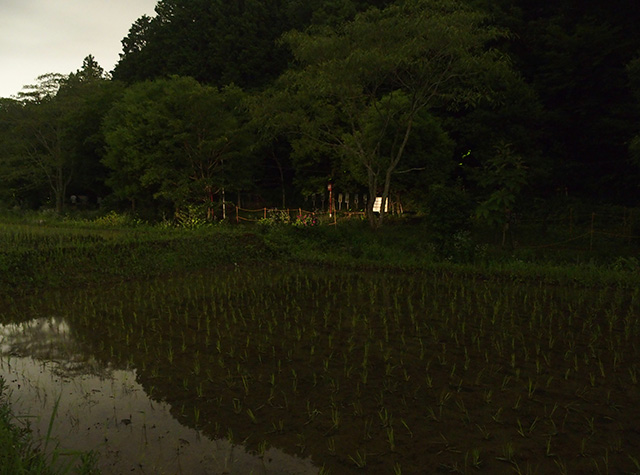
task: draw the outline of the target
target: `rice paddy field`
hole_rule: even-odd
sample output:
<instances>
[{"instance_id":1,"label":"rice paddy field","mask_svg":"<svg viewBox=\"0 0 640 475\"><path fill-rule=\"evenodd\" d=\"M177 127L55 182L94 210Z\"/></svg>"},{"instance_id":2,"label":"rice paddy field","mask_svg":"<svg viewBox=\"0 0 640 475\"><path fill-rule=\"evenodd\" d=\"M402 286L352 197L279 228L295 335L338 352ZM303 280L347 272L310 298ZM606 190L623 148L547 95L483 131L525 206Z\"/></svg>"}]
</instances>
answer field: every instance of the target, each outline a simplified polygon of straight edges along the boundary
<instances>
[{"instance_id":1,"label":"rice paddy field","mask_svg":"<svg viewBox=\"0 0 640 475\"><path fill-rule=\"evenodd\" d=\"M198 270L110 281L104 284L41 289L12 298L0 308L0 376L5 380L14 412L59 451L95 451L102 473L485 473L640 473L640 354L640 288L636 286L551 284L543 280L489 279L484 276L418 270L368 270L298 264L268 260L239 260Z\"/></svg>"}]
</instances>

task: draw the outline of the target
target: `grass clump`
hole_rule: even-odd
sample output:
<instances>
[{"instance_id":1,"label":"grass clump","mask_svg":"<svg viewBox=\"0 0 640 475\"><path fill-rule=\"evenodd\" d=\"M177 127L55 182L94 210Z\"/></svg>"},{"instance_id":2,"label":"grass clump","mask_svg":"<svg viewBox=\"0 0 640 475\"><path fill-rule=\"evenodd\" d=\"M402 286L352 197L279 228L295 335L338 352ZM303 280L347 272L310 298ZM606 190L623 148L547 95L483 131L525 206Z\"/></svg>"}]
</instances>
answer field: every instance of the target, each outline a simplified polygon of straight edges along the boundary
<instances>
[{"instance_id":1,"label":"grass clump","mask_svg":"<svg viewBox=\"0 0 640 475\"><path fill-rule=\"evenodd\" d=\"M5 396L6 390L4 381L0 377L0 475L30 475L96 474L101 473L94 467L95 461L92 453L74 453L66 464L58 464L61 455L58 451L54 450L50 460L35 446L28 428L20 427L11 411ZM54 416L50 423L54 422Z\"/></svg>"}]
</instances>

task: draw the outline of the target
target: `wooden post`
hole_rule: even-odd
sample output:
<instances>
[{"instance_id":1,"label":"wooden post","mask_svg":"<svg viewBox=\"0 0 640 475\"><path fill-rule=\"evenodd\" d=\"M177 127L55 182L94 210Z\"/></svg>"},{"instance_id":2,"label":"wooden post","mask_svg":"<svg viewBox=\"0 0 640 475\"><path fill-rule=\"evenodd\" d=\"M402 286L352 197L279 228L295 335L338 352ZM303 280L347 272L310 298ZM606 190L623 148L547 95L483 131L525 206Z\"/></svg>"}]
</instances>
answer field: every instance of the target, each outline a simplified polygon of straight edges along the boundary
<instances>
[{"instance_id":1,"label":"wooden post","mask_svg":"<svg viewBox=\"0 0 640 475\"><path fill-rule=\"evenodd\" d=\"M265 206L264 211L264 219L268 218L267 217L267 210Z\"/></svg>"},{"instance_id":2,"label":"wooden post","mask_svg":"<svg viewBox=\"0 0 640 475\"><path fill-rule=\"evenodd\" d=\"M238 225L239 223L239 207L240 206L236 205L236 221Z\"/></svg>"}]
</instances>

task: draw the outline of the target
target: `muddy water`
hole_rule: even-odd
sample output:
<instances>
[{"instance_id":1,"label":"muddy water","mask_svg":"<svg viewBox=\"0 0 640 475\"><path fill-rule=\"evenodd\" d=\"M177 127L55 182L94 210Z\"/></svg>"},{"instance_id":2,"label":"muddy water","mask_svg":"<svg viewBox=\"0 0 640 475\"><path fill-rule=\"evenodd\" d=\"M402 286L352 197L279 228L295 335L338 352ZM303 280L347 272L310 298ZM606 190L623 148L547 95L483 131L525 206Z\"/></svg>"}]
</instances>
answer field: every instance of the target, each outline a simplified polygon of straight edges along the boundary
<instances>
[{"instance_id":1,"label":"muddy water","mask_svg":"<svg viewBox=\"0 0 640 475\"><path fill-rule=\"evenodd\" d=\"M199 431L181 424L172 413L171 404L152 400L137 379L136 369L117 369L101 364L90 355L82 354L65 319L41 318L17 324L0 325L0 375L4 380L17 422L28 426L39 441L46 445L49 456L54 452L95 451L98 455L98 466L104 473L237 474L288 473L293 474L318 473L309 460L288 455L275 448L268 448L260 455L249 453L243 445L232 444L226 439L212 439ZM47 435L53 415L53 426L47 442Z\"/></svg>"}]
</instances>

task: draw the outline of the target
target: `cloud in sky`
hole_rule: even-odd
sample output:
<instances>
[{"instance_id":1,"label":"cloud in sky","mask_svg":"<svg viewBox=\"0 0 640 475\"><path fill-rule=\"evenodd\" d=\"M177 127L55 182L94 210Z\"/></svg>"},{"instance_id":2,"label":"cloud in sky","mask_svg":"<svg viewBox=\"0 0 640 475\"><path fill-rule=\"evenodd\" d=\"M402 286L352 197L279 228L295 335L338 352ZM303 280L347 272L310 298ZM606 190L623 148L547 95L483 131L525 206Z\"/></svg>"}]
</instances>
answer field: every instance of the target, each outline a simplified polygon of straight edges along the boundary
<instances>
[{"instance_id":1,"label":"cloud in sky","mask_svg":"<svg viewBox=\"0 0 640 475\"><path fill-rule=\"evenodd\" d=\"M144 14L153 16L157 0L0 0L0 97L9 97L18 93L24 85L33 84L38 76L48 73L68 74L80 68L85 57L91 53L106 71L112 70L119 58L119 54L122 50L121 41L127 34L132 24Z\"/></svg>"}]
</instances>

